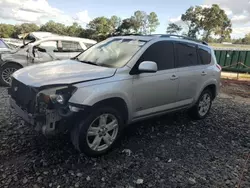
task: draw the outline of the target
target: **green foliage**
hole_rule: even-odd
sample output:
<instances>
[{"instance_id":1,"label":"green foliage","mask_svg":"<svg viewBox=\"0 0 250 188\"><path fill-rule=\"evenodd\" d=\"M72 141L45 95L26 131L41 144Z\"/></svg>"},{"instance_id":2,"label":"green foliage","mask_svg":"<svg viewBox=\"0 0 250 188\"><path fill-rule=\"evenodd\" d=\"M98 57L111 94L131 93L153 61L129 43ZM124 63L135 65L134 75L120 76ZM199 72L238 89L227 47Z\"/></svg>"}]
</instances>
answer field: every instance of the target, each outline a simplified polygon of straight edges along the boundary
<instances>
[{"instance_id":1,"label":"green foliage","mask_svg":"<svg viewBox=\"0 0 250 188\"><path fill-rule=\"evenodd\" d=\"M116 34L121 35L132 33L136 33L136 30L138 30L138 28L137 24L135 20L131 18L126 18L128 19L124 19L121 24L116 30Z\"/></svg>"},{"instance_id":2,"label":"green foliage","mask_svg":"<svg viewBox=\"0 0 250 188\"><path fill-rule=\"evenodd\" d=\"M77 23L73 23L72 25L67 27L66 31L67 35L72 36L78 36L76 37L80 36L83 30L81 26Z\"/></svg>"},{"instance_id":3,"label":"green foliage","mask_svg":"<svg viewBox=\"0 0 250 188\"><path fill-rule=\"evenodd\" d=\"M118 27L122 24L122 21L120 17L113 15L110 19L111 30L113 30L110 32L114 33Z\"/></svg>"},{"instance_id":4,"label":"green foliage","mask_svg":"<svg viewBox=\"0 0 250 188\"><path fill-rule=\"evenodd\" d=\"M150 35L151 33L156 31L156 29L160 24L157 14L155 12L151 12L148 16L148 25Z\"/></svg>"},{"instance_id":5,"label":"green foliage","mask_svg":"<svg viewBox=\"0 0 250 188\"><path fill-rule=\"evenodd\" d=\"M202 6L190 7L183 15L182 13L181 19L187 26L187 36L195 38L197 38L197 36L201 31L203 34L203 40L208 41L211 39L211 35L216 35L220 37L219 42L227 41L231 38L230 35L232 32L232 25L231 21L226 14L224 10L220 8L218 4L214 4L210 7L200 7Z\"/></svg>"},{"instance_id":6,"label":"green foliage","mask_svg":"<svg viewBox=\"0 0 250 188\"><path fill-rule=\"evenodd\" d=\"M200 18L202 17L202 7L198 6L194 7L190 7L185 13L186 14L182 14L181 19L187 26L188 27L187 36L194 38L197 38L197 34L198 34L201 28Z\"/></svg>"},{"instance_id":7,"label":"green foliage","mask_svg":"<svg viewBox=\"0 0 250 188\"><path fill-rule=\"evenodd\" d=\"M140 34L150 34L155 32L160 23L157 14L154 12L147 13L137 9L132 16L123 20L119 16L114 15L109 18L103 16L95 18L87 24L86 28L82 28L82 26L77 23L67 26L61 23L57 23L53 21L49 21L40 27L35 24L28 23L24 23L20 25L0 24L0 37L16 37L20 34L36 31L44 31L51 32L56 34L80 37L91 38L97 40L102 40L110 36L116 35L133 34L133 33ZM187 30L183 29L183 27L174 23L169 24L166 32L172 34L180 34L195 38L201 33L203 34L203 39L207 41L216 41L220 42L227 41L231 41L232 25L231 21L220 7L214 4L210 7L203 7L199 6L191 7L181 16L181 20L186 24ZM245 38L236 42L248 43L250 37L246 36ZM219 37L219 39L212 39L213 34Z\"/></svg>"},{"instance_id":8,"label":"green foliage","mask_svg":"<svg viewBox=\"0 0 250 188\"><path fill-rule=\"evenodd\" d=\"M30 23L24 23L20 25L16 25L15 28L15 34L17 35L23 33L28 33L34 31L38 31L39 29L39 28L36 24Z\"/></svg>"},{"instance_id":9,"label":"green foliage","mask_svg":"<svg viewBox=\"0 0 250 188\"><path fill-rule=\"evenodd\" d=\"M179 34L181 32L182 28L183 27L176 25L178 24L172 23L170 23L167 28L167 29L166 33L171 34Z\"/></svg>"},{"instance_id":10,"label":"green foliage","mask_svg":"<svg viewBox=\"0 0 250 188\"><path fill-rule=\"evenodd\" d=\"M12 37L15 31L15 29L13 25L7 24L0 24L0 38L8 38Z\"/></svg>"},{"instance_id":11,"label":"green foliage","mask_svg":"<svg viewBox=\"0 0 250 188\"><path fill-rule=\"evenodd\" d=\"M227 16L224 10L221 9L218 4L213 4L211 8L204 8L202 11L202 18L200 22L201 26L201 28L205 31L204 34L204 38L207 42L209 36L213 33L217 35L220 35L222 41L225 36L228 37L229 37L232 31L231 26L231 22Z\"/></svg>"},{"instance_id":12,"label":"green foliage","mask_svg":"<svg viewBox=\"0 0 250 188\"><path fill-rule=\"evenodd\" d=\"M53 22L55 21L50 21L45 24L41 26L40 31L50 32L61 35L67 35L67 28L64 24Z\"/></svg>"}]
</instances>

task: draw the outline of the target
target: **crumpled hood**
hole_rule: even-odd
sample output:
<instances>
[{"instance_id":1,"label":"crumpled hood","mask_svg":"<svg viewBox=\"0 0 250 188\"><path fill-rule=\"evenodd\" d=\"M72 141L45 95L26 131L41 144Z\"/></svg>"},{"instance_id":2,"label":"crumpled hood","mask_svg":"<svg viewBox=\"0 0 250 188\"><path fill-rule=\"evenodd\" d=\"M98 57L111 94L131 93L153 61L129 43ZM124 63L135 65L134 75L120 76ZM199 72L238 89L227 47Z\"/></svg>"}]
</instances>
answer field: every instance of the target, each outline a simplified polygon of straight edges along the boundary
<instances>
[{"instance_id":1,"label":"crumpled hood","mask_svg":"<svg viewBox=\"0 0 250 188\"><path fill-rule=\"evenodd\" d=\"M35 87L39 87L48 85L65 84L70 84L78 82L87 81L104 78L110 77L114 75L116 70L115 68L110 68L92 65L86 64L78 61L72 60L63 60L61 61L54 61L26 67L19 70L14 73L13 76L16 79L27 85Z\"/></svg>"}]
</instances>

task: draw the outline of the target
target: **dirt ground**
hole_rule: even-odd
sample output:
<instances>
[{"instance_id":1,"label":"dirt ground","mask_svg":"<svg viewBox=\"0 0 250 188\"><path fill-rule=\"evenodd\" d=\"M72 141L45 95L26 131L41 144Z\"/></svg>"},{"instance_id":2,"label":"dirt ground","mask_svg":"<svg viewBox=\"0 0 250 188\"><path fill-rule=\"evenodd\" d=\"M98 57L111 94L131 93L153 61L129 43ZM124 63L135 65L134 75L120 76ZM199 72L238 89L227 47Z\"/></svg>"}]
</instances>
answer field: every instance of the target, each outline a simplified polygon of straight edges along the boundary
<instances>
[{"instance_id":1,"label":"dirt ground","mask_svg":"<svg viewBox=\"0 0 250 188\"><path fill-rule=\"evenodd\" d=\"M250 86L246 83L239 83L223 80L220 96L214 101L210 114L205 120L193 121L183 112L152 119L132 125L127 129L120 145L110 153L97 159L87 157L75 151L69 140L68 135L61 135L49 140L45 138L30 127L25 126L16 115L8 106L8 98L5 87L0 89L0 188L20 188L18 187L33 188L52 187L61 188L115 187L119 188L150 187L184 188L193 187L199 188L216 187L220 188L225 187L242 187L246 188L250 187L250 158L247 162L250 151Z\"/></svg>"}]
</instances>

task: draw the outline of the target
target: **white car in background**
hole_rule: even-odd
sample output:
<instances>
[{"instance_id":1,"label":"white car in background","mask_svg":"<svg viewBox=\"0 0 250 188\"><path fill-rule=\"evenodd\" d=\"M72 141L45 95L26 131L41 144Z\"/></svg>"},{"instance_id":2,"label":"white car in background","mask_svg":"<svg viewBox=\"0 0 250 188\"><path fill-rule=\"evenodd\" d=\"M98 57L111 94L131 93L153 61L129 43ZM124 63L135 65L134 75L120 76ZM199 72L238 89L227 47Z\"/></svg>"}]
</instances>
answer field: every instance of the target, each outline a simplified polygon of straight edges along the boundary
<instances>
[{"instance_id":1,"label":"white car in background","mask_svg":"<svg viewBox=\"0 0 250 188\"><path fill-rule=\"evenodd\" d=\"M54 36L50 37L47 37L37 41L33 42L27 43L15 51L10 53L5 54L1 54L0 61L0 84L7 86L10 84L10 77L15 71L19 69L27 66L50 61L57 60L69 59L74 57L88 48L93 45L98 43L94 40L83 38L72 37L64 36Z\"/></svg>"},{"instance_id":2,"label":"white car in background","mask_svg":"<svg viewBox=\"0 0 250 188\"><path fill-rule=\"evenodd\" d=\"M44 38L50 37L59 36L59 35L49 32L38 31L36 32L25 33L18 35L18 39L14 38L3 38L4 42L10 47L14 49L18 48L28 43L34 42L40 40Z\"/></svg>"}]
</instances>

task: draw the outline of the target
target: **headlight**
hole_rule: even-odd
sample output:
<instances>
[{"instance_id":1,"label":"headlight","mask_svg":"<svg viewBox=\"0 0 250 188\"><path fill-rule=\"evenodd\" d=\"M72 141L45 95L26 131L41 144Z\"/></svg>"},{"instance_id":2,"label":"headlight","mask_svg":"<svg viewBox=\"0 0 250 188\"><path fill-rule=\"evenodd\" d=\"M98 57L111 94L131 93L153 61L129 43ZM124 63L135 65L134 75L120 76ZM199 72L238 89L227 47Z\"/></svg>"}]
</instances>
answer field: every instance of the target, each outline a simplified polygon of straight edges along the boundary
<instances>
[{"instance_id":1,"label":"headlight","mask_svg":"<svg viewBox=\"0 0 250 188\"><path fill-rule=\"evenodd\" d=\"M56 100L58 103L63 104L64 104L65 100L64 101L64 96L62 95L57 95Z\"/></svg>"},{"instance_id":2,"label":"headlight","mask_svg":"<svg viewBox=\"0 0 250 188\"><path fill-rule=\"evenodd\" d=\"M55 104L55 103L64 104L65 102L65 97L63 95L59 94L58 95L56 94L52 94L54 95L50 95L49 97L51 101L51 102Z\"/></svg>"},{"instance_id":3,"label":"headlight","mask_svg":"<svg viewBox=\"0 0 250 188\"><path fill-rule=\"evenodd\" d=\"M76 90L76 88L74 87L61 87L63 88L58 88L52 89L45 91L41 92L40 95L42 101L48 104L50 103L64 105L69 100L72 95Z\"/></svg>"}]
</instances>

